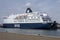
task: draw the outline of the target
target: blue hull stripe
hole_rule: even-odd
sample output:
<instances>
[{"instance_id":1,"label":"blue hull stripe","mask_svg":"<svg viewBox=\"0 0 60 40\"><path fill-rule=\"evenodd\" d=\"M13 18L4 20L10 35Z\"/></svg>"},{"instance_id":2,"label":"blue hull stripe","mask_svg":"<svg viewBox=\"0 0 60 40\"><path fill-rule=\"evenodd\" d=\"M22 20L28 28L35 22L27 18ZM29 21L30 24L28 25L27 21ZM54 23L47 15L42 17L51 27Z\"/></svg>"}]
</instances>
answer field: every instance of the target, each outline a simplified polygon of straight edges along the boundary
<instances>
[{"instance_id":1,"label":"blue hull stripe","mask_svg":"<svg viewBox=\"0 0 60 40\"><path fill-rule=\"evenodd\" d=\"M12 24L3 24L3 27L6 28L16 28L27 29L37 29L46 28L50 28L51 27L51 23L44 23L46 24L40 23L16 23Z\"/></svg>"}]
</instances>

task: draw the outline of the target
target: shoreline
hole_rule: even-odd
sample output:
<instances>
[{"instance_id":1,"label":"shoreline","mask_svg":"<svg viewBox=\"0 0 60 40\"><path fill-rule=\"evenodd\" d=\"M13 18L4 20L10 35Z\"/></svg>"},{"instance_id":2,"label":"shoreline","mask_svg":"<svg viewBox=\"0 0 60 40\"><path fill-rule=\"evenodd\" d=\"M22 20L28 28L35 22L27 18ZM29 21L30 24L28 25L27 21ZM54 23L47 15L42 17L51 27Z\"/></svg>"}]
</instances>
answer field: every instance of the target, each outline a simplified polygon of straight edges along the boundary
<instances>
[{"instance_id":1,"label":"shoreline","mask_svg":"<svg viewBox=\"0 0 60 40\"><path fill-rule=\"evenodd\" d=\"M30 35L20 34L12 33L4 32L0 32L0 40L60 40L60 38L56 37L53 37L43 36L37 35L39 36L34 35Z\"/></svg>"}]
</instances>

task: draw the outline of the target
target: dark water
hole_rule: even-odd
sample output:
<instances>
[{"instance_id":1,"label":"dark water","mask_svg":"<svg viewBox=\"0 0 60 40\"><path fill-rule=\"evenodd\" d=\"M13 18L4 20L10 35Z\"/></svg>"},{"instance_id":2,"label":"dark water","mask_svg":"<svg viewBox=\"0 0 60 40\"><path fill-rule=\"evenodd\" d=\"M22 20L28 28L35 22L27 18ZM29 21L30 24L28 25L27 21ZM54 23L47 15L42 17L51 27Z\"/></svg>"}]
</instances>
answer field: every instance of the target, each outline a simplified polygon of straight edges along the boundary
<instances>
[{"instance_id":1,"label":"dark water","mask_svg":"<svg viewBox=\"0 0 60 40\"><path fill-rule=\"evenodd\" d=\"M0 32L8 32L20 34L25 34L32 35L36 35L40 34L41 35L54 36L60 37L60 29L54 30L38 30L26 29L20 29L8 28L0 28Z\"/></svg>"}]
</instances>

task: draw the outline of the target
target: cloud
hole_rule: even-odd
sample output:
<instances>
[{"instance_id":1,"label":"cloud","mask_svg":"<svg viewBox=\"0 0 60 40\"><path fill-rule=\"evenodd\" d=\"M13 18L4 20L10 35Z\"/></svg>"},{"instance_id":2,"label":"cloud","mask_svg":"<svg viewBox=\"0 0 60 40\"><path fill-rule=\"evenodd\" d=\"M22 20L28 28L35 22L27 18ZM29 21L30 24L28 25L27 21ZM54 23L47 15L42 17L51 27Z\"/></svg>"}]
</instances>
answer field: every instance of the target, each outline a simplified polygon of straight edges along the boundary
<instances>
[{"instance_id":1,"label":"cloud","mask_svg":"<svg viewBox=\"0 0 60 40\"><path fill-rule=\"evenodd\" d=\"M31 7L33 11L45 11L45 12L48 12L48 14L50 14L51 17L55 17L57 21L58 19L60 19L60 15L59 14L60 13L60 0L5 0L5 1L0 0L0 19L2 16L8 15L8 14L11 14L11 13L22 13L25 12L25 11L27 7ZM55 15L54 14L55 14ZM54 16L53 16L54 15ZM56 17L57 17L57 18Z\"/></svg>"},{"instance_id":2,"label":"cloud","mask_svg":"<svg viewBox=\"0 0 60 40\"><path fill-rule=\"evenodd\" d=\"M27 5L25 6L31 6L31 3L29 2L25 4Z\"/></svg>"}]
</instances>

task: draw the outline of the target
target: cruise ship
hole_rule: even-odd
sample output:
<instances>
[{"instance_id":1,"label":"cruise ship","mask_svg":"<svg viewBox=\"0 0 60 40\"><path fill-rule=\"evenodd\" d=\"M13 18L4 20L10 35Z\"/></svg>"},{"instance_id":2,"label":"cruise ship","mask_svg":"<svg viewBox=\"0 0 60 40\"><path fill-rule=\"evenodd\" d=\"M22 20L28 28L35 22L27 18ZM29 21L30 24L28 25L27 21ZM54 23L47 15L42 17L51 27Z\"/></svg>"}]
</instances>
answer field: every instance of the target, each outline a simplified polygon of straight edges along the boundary
<instances>
[{"instance_id":1,"label":"cruise ship","mask_svg":"<svg viewBox=\"0 0 60 40\"><path fill-rule=\"evenodd\" d=\"M56 29L57 28L56 25L56 21L52 21L52 19L46 14L48 13L42 12L34 12L30 9L32 8L27 8L25 13L15 14L10 15L6 17L4 17L3 22L3 27L6 28L14 28L27 29Z\"/></svg>"}]
</instances>

